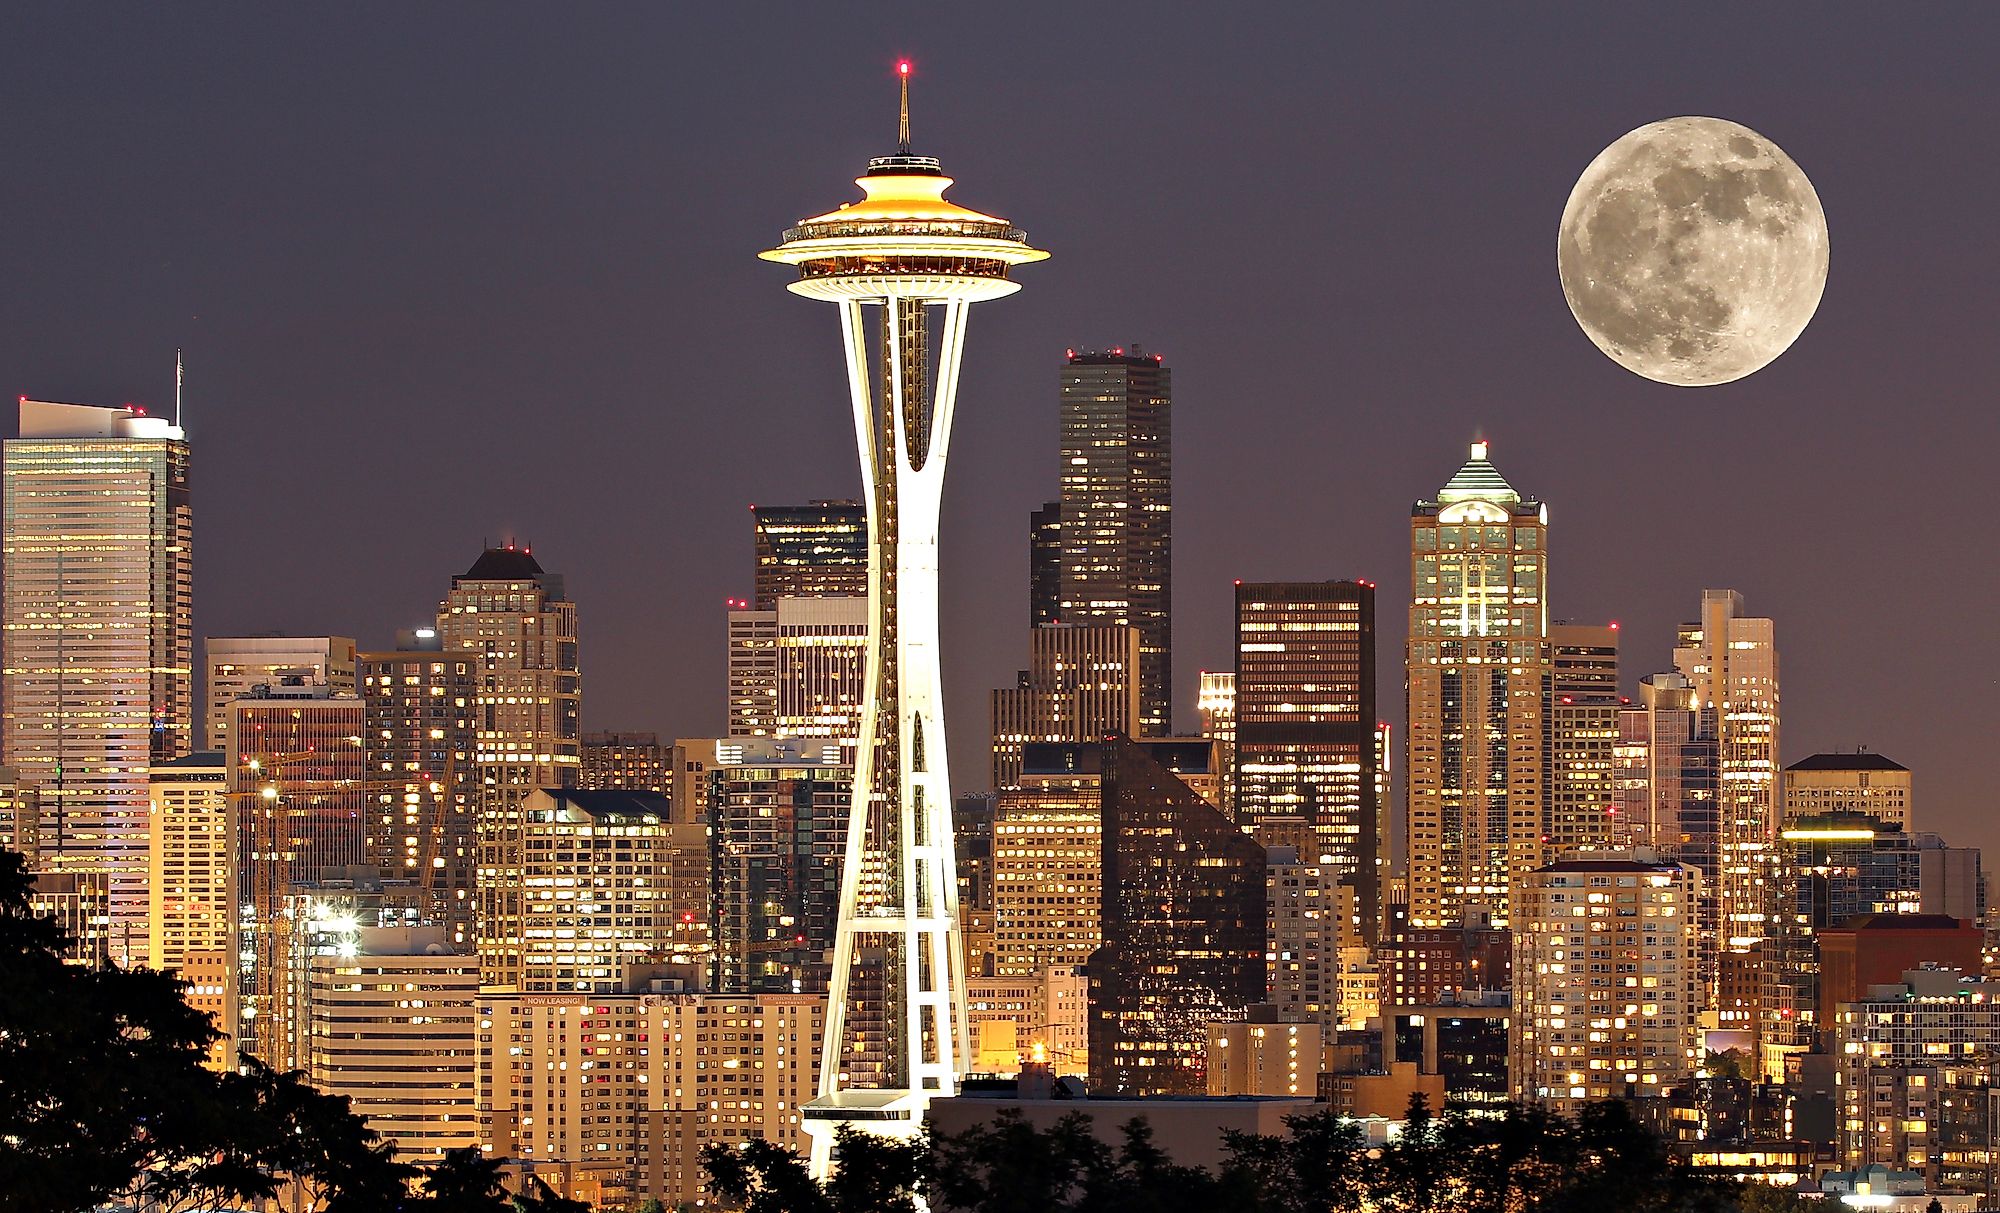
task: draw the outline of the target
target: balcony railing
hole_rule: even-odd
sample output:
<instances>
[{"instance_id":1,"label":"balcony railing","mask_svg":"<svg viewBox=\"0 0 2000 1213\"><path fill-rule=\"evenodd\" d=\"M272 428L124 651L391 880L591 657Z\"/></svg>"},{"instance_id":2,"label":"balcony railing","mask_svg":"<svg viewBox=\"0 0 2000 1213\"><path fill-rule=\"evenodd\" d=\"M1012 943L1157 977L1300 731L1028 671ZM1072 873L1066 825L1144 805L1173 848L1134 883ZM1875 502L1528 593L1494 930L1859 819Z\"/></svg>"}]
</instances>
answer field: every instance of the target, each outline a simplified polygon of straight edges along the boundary
<instances>
[{"instance_id":1,"label":"balcony railing","mask_svg":"<svg viewBox=\"0 0 2000 1213\"><path fill-rule=\"evenodd\" d=\"M1008 267L1005 261L984 258L907 256L888 257L825 257L802 262L800 266L801 279L892 275L974 277L1004 279L1008 277Z\"/></svg>"},{"instance_id":2,"label":"balcony railing","mask_svg":"<svg viewBox=\"0 0 2000 1213\"><path fill-rule=\"evenodd\" d=\"M786 244L807 240L891 236L937 237L944 236L963 236L1025 244L1026 236L1022 230L1009 224L961 220L914 220L901 222L835 221L798 226L786 230L782 238Z\"/></svg>"}]
</instances>

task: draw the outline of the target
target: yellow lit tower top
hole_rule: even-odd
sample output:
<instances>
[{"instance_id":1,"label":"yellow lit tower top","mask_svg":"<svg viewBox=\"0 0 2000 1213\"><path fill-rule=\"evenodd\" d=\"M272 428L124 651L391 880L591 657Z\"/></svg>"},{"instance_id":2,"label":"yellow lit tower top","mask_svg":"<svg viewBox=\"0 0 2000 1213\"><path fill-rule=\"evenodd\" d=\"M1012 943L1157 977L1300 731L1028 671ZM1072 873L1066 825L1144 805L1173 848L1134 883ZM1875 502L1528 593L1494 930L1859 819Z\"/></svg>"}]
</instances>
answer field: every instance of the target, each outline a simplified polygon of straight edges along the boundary
<instances>
[{"instance_id":1,"label":"yellow lit tower top","mask_svg":"<svg viewBox=\"0 0 2000 1213\"><path fill-rule=\"evenodd\" d=\"M975 302L1003 297L1020 289L1007 278L1010 266L1047 259L1049 253L1030 247L1023 232L1004 219L959 206L942 196L955 182L943 173L938 158L910 154L908 92L911 63L898 63L902 100L898 154L871 158L867 172L854 180L866 196L825 214L807 218L784 232L781 246L759 254L764 259L800 267L800 277L788 289L803 296L830 301L908 297Z\"/></svg>"}]
</instances>

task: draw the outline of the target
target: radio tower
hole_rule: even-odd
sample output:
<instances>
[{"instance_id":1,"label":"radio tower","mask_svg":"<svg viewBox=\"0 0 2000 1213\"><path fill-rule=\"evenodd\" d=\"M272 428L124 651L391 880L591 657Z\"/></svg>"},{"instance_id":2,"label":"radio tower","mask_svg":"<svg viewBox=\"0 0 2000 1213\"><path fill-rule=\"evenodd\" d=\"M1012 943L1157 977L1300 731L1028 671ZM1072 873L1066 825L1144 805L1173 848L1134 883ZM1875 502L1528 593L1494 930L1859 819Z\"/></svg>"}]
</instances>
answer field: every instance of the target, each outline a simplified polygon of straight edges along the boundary
<instances>
[{"instance_id":1,"label":"radio tower","mask_svg":"<svg viewBox=\"0 0 2000 1213\"><path fill-rule=\"evenodd\" d=\"M968 305L1015 293L1009 267L1046 258L1008 221L958 206L942 196L953 183L935 158L910 154L908 86L911 64L898 63L902 102L897 154L872 159L857 183L866 197L787 229L780 246L759 256L799 268L793 293L838 304L869 518L869 648L818 1094L802 1111L815 1175L827 1175L835 1130L844 1123L898 1139L917 1135L929 1100L954 1093L966 1053L966 1014L938 647L938 519ZM881 1024L861 1048L851 1036L850 991L858 956L880 972L880 996L865 995L867 1018Z\"/></svg>"}]
</instances>

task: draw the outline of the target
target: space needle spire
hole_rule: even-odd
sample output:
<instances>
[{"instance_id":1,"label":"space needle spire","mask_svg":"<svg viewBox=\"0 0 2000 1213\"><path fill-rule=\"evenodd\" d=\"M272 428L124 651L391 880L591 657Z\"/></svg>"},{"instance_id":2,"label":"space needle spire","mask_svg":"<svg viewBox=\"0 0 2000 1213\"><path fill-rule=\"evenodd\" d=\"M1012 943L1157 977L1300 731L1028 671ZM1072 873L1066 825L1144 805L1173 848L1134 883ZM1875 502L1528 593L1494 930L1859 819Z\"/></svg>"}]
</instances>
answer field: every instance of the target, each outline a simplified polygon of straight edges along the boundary
<instances>
[{"instance_id":1,"label":"space needle spire","mask_svg":"<svg viewBox=\"0 0 2000 1213\"><path fill-rule=\"evenodd\" d=\"M903 97L897 154L872 159L857 183L864 199L798 222L761 258L797 267L791 292L838 305L869 523L869 628L862 718L849 813L829 1001L816 1098L801 1111L815 1174L827 1174L835 1131L842 1123L898 1139L917 1135L929 1100L954 1094L968 1057L965 978L961 948L938 640L939 509L969 305L1015 293L1011 267L1045 259L1009 221L944 200L952 183L936 159L909 152L908 60L897 63ZM855 983L857 957L880 969Z\"/></svg>"},{"instance_id":2,"label":"space needle spire","mask_svg":"<svg viewBox=\"0 0 2000 1213\"><path fill-rule=\"evenodd\" d=\"M911 147L909 111L909 81L913 65L907 59L898 62L898 72L900 83L900 110L898 148L900 154L909 156Z\"/></svg>"}]
</instances>

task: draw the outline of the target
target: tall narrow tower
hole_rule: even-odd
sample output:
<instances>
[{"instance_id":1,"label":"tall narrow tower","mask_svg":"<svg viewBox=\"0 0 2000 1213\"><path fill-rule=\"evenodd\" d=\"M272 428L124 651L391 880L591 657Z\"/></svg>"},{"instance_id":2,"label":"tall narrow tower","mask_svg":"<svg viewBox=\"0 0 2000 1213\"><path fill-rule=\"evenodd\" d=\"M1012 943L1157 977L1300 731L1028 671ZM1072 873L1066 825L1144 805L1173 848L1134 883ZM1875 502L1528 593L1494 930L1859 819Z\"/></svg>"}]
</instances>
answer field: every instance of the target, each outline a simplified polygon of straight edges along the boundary
<instances>
[{"instance_id":1,"label":"tall narrow tower","mask_svg":"<svg viewBox=\"0 0 2000 1213\"><path fill-rule=\"evenodd\" d=\"M938 649L938 517L968 304L1011 295L1010 266L1045 259L1009 221L963 208L942 198L952 183L936 159L909 153L908 62L903 62L900 145L895 155L873 158L858 184L865 199L798 223L763 258L799 267L793 293L838 304L869 519L869 648L818 1097L802 1111L816 1174L827 1172L834 1130L843 1122L887 1136L914 1137L929 1099L954 1093L965 1054L965 989L957 925L955 872ZM880 1019L876 1031L852 1032L850 984L858 954L881 959L859 989L879 989L856 1019ZM933 337L932 308L941 309L941 330Z\"/></svg>"},{"instance_id":2,"label":"tall narrow tower","mask_svg":"<svg viewBox=\"0 0 2000 1213\"><path fill-rule=\"evenodd\" d=\"M1172 380L1162 356L1120 346L1106 352L1070 351L1062 372L1058 606L1060 622L1071 624L1118 624L1138 627L1141 637L1141 723L1147 737L1171 734L1171 442Z\"/></svg>"},{"instance_id":3,"label":"tall narrow tower","mask_svg":"<svg viewBox=\"0 0 2000 1213\"><path fill-rule=\"evenodd\" d=\"M1412 594L1406 656L1410 924L1419 928L1508 923L1522 879L1542 864L1545 804L1545 703L1551 683L1547 602L1547 513L1543 504L1516 491L1487 459L1487 443L1474 442L1468 460L1432 500L1416 502L1411 519Z\"/></svg>"},{"instance_id":4,"label":"tall narrow tower","mask_svg":"<svg viewBox=\"0 0 2000 1213\"><path fill-rule=\"evenodd\" d=\"M192 675L190 449L182 427L134 406L96 406L21 399L19 403L19 436L4 442L4 522L0 522L0 606L5 628L0 634L1 760L40 788L40 869L53 873L90 872L109 884L110 960L142 964L148 951L149 769L189 753L194 715Z\"/></svg>"}]
</instances>

